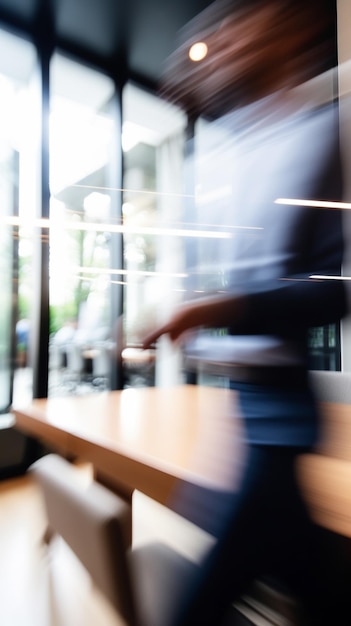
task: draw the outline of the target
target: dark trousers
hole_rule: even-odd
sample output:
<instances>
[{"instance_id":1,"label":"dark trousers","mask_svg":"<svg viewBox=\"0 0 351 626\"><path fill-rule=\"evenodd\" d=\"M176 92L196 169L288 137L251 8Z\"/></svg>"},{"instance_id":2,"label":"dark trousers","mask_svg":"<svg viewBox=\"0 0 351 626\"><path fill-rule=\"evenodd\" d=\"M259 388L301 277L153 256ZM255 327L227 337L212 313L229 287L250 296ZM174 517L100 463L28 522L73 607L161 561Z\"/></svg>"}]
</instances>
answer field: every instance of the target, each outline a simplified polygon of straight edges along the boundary
<instances>
[{"instance_id":1,"label":"dark trousers","mask_svg":"<svg viewBox=\"0 0 351 626\"><path fill-rule=\"evenodd\" d=\"M213 528L218 539L216 544L205 559L198 574L186 591L184 602L178 607L179 611L172 622L172 626L220 626L224 621L230 603L241 595L256 578L269 575L280 581L296 596L301 607L301 625L312 626L351 625L351 615L348 601L349 593L346 581L335 565L336 559L330 560L319 529L312 522L300 491L295 472L296 458L301 450L287 447L250 445L240 490L231 494L221 494L203 489L190 488L179 493L179 513L186 509L189 517L189 506L194 508L194 521L200 522L214 517Z\"/></svg>"}]
</instances>

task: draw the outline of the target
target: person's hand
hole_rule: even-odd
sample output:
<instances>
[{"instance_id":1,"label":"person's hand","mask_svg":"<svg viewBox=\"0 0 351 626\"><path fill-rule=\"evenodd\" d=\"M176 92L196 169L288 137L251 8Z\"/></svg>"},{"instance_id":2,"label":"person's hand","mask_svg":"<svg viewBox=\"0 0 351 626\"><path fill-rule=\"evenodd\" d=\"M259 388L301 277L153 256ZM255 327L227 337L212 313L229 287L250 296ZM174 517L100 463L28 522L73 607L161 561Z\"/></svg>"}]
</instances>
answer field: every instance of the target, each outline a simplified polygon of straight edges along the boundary
<instances>
[{"instance_id":1,"label":"person's hand","mask_svg":"<svg viewBox=\"0 0 351 626\"><path fill-rule=\"evenodd\" d=\"M190 329L201 325L201 307L196 303L192 303L184 305L172 315L168 321L148 333L144 338L142 344L143 349L147 349L155 343L159 337L167 334L172 342L177 341L184 333Z\"/></svg>"},{"instance_id":2,"label":"person's hand","mask_svg":"<svg viewBox=\"0 0 351 626\"><path fill-rule=\"evenodd\" d=\"M242 296L227 294L218 294L213 296L201 298L189 302L185 304L174 313L167 322L147 334L143 342L143 348L147 349L160 337L165 334L169 336L172 341L176 341L186 332L190 330L202 327L209 328L216 328L225 327L231 325L244 317L246 308L246 299Z\"/></svg>"}]
</instances>

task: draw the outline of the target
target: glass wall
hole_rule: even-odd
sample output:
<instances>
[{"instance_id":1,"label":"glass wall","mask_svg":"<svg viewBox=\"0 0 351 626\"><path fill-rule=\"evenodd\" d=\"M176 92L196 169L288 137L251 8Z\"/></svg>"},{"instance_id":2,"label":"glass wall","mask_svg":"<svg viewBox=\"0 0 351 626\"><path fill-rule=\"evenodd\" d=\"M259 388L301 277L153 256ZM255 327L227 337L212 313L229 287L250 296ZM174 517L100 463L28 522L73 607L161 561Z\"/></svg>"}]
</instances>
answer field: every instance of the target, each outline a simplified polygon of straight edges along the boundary
<instances>
[{"instance_id":1,"label":"glass wall","mask_svg":"<svg viewBox=\"0 0 351 626\"><path fill-rule=\"evenodd\" d=\"M116 132L113 112L114 82L102 74L55 53L52 59L50 71L50 286L49 394L107 388L109 381L109 372L111 348L110 248L111 232L121 224L112 219L117 209L113 204L112 174L116 144Z\"/></svg>"},{"instance_id":2,"label":"glass wall","mask_svg":"<svg viewBox=\"0 0 351 626\"><path fill-rule=\"evenodd\" d=\"M124 363L127 376L127 384L162 384L164 378L176 382L179 375L177 355L161 342L155 369L155 355L152 351L141 353L138 349L142 336L156 319L162 319L181 297L184 276L184 159L186 117L177 109L131 84L127 84L123 94L123 128L122 143L124 155L124 187L123 200L124 250L124 340L126 348L124 352Z\"/></svg>"},{"instance_id":3,"label":"glass wall","mask_svg":"<svg viewBox=\"0 0 351 626\"><path fill-rule=\"evenodd\" d=\"M30 343L31 311L33 240L35 225L34 219L38 195L38 148L40 144L39 121L39 106L37 84L37 59L34 47L28 42L0 29L0 217L1 221L0 238L1 251L0 262L0 269L2 280L2 301L0 317L0 411L6 410L17 390L18 385L22 397L31 390Z\"/></svg>"},{"instance_id":4,"label":"glass wall","mask_svg":"<svg viewBox=\"0 0 351 626\"><path fill-rule=\"evenodd\" d=\"M183 157L185 117L177 110L130 84L125 87L122 100L123 120L122 144L123 152L123 190L116 177L116 152L121 152L114 108L115 90L113 81L101 74L55 53L51 63L50 81L50 297L49 394L82 393L109 388L114 361L119 358L123 368L122 386L149 385L155 382L155 356L153 352L145 353L139 349L141 336L152 316L161 314L166 301L170 306L179 291L182 274L182 238L174 234L182 216ZM117 286L120 299L120 318L113 307L114 290ZM120 247L123 252L119 259L116 249Z\"/></svg>"},{"instance_id":5,"label":"glass wall","mask_svg":"<svg viewBox=\"0 0 351 626\"><path fill-rule=\"evenodd\" d=\"M0 273L3 278L2 291L2 303L0 315L0 413L6 412L11 402L12 394L12 379L14 370L13 347L13 317L12 304L14 269L14 260L17 256L18 242L13 236L13 232L16 227L11 225L14 210L17 203L16 192L18 177L18 170L15 163L16 155L11 146L5 145L0 137L1 148L0 159L0 204L1 218L0 241L1 250L0 263Z\"/></svg>"},{"instance_id":6,"label":"glass wall","mask_svg":"<svg viewBox=\"0 0 351 626\"><path fill-rule=\"evenodd\" d=\"M162 321L181 299L192 297L197 292L225 286L225 276L213 268L218 249L222 255L232 237L225 214L218 211L214 223L206 209L218 201L222 206L228 192L220 165L228 158L223 140L215 177L201 157L204 138L211 143L211 132L201 119L195 127L197 168L201 170L201 180L194 176L193 145L185 140L189 129L185 115L177 109L130 83L118 95L113 79L55 52L50 63L49 181L50 185L50 220L41 221L40 157L42 149L40 92L35 49L30 43L0 31L0 75L1 97L0 136L1 218L5 228L1 229L3 292L0 331L1 410L8 406L11 398L13 370L17 368L18 393L32 393L31 325L34 285L33 255L38 238L50 235L50 279L49 394L80 393L109 388L114 379L111 373L118 358L123 365L122 386L181 382L184 376L181 353L170 346L166 337L159 341L156 361L154 349L148 352L139 350L142 336L155 321ZM328 332L328 349L339 352L339 345ZM320 351L320 335L314 337L314 349ZM338 369L339 360L327 365ZM121 95L121 112L117 107Z\"/></svg>"}]
</instances>

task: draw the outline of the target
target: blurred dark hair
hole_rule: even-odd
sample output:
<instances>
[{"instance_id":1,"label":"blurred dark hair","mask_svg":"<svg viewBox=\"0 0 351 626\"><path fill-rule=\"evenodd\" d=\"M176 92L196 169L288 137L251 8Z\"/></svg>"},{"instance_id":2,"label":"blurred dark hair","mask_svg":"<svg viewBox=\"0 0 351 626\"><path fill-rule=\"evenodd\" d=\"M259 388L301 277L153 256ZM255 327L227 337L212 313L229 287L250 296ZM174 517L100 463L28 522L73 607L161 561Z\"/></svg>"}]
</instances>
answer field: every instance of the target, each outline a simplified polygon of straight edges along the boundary
<instances>
[{"instance_id":1,"label":"blurred dark hair","mask_svg":"<svg viewBox=\"0 0 351 626\"><path fill-rule=\"evenodd\" d=\"M214 35L225 19L243 15L255 17L255 10L268 5L276 5L279 27L271 34L273 38L284 32L284 27L290 35L293 28L297 33L295 55L304 67L304 80L319 74L337 64L336 33L336 0L216 0L194 18L180 31L177 48L167 61L160 87L161 96L180 106L189 114L195 116L202 114L212 117L217 117L235 105L235 77L226 78L227 84L223 83L215 92L206 86L210 71L207 63L195 63L189 59L188 53L192 44L199 41L206 41L207 37ZM259 47L255 54L259 58ZM281 61L278 54L277 65Z\"/></svg>"}]
</instances>

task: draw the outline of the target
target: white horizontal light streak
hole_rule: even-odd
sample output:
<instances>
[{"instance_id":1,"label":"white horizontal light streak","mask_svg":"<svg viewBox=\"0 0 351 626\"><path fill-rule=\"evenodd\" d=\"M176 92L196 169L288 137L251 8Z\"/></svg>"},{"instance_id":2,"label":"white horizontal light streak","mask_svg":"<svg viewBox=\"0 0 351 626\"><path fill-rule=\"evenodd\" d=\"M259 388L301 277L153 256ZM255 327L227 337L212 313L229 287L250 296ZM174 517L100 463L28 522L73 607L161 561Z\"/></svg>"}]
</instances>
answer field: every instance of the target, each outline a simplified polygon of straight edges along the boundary
<instances>
[{"instance_id":1,"label":"white horizontal light streak","mask_svg":"<svg viewBox=\"0 0 351 626\"><path fill-rule=\"evenodd\" d=\"M7 216L1 219L6 225L13 226L21 227L22 226L29 227L50 228L50 222L48 218L38 218L34 220L30 219L24 219L17 216Z\"/></svg>"},{"instance_id":2,"label":"white horizontal light streak","mask_svg":"<svg viewBox=\"0 0 351 626\"><path fill-rule=\"evenodd\" d=\"M351 203L343 202L326 201L312 200L303 199L281 198L277 198L275 201L276 204L289 205L300 206L304 206L314 208L325 208L334 209L351 210Z\"/></svg>"},{"instance_id":3,"label":"white horizontal light streak","mask_svg":"<svg viewBox=\"0 0 351 626\"><path fill-rule=\"evenodd\" d=\"M157 227L140 227L112 224L90 223L82 223L68 222L64 224L65 228L73 230L104 232L119 233L137 235L171 236L204 238L227 239L232 238L232 233L225 231L216 231L189 229Z\"/></svg>"},{"instance_id":4,"label":"white horizontal light streak","mask_svg":"<svg viewBox=\"0 0 351 626\"><path fill-rule=\"evenodd\" d=\"M316 275L311 275L305 278L304 278L283 277L279 279L283 281L298 282L309 282L312 280L336 280L347 281L351 280L351 277L347 276L335 275L324 275L314 274Z\"/></svg>"},{"instance_id":5,"label":"white horizontal light streak","mask_svg":"<svg viewBox=\"0 0 351 626\"><path fill-rule=\"evenodd\" d=\"M81 267L77 267L75 271L82 274L86 273L90 274L95 273L113 275L132 275L141 276L158 277L158 276L162 277L183 278L187 278L189 274L183 273L168 273L156 271L151 271L119 269L115 269L92 267L87 267L83 266Z\"/></svg>"},{"instance_id":6,"label":"white horizontal light streak","mask_svg":"<svg viewBox=\"0 0 351 626\"><path fill-rule=\"evenodd\" d=\"M79 275L75 275L75 278L80 281L85 282L93 282L94 280L93 278L82 276L78 274ZM125 281L120 281L112 280L111 279L110 284L126 285L129 284Z\"/></svg>"},{"instance_id":7,"label":"white horizontal light streak","mask_svg":"<svg viewBox=\"0 0 351 626\"><path fill-rule=\"evenodd\" d=\"M173 192L161 192L152 190L144 189L135 189L115 187L98 186L78 184L74 184L71 188L76 188L91 189L103 191L111 191L127 193L140 194L144 194L156 196L178 197L183 198L195 198L195 194L188 194Z\"/></svg>"},{"instance_id":8,"label":"white horizontal light streak","mask_svg":"<svg viewBox=\"0 0 351 626\"><path fill-rule=\"evenodd\" d=\"M63 223L63 227L68 230L103 232L137 235L170 236L203 238L222 239L231 239L234 235L227 231L202 230L181 228L149 227L142 227L128 226L121 224L98 223L90 222L79 222L67 221ZM36 219L31 221L23 220L16 216L7 216L3 221L10 226L20 226L44 228L50 229L50 220L46 218L42 219Z\"/></svg>"},{"instance_id":9,"label":"white horizontal light streak","mask_svg":"<svg viewBox=\"0 0 351 626\"><path fill-rule=\"evenodd\" d=\"M349 281L351 280L351 276L344 276L334 275L336 276L328 275L312 275L311 274L310 279L327 280L334 280Z\"/></svg>"}]
</instances>

